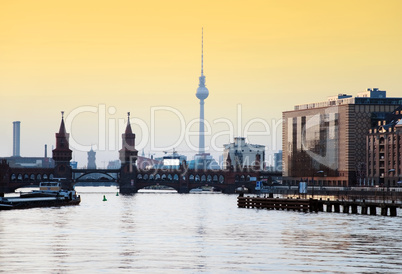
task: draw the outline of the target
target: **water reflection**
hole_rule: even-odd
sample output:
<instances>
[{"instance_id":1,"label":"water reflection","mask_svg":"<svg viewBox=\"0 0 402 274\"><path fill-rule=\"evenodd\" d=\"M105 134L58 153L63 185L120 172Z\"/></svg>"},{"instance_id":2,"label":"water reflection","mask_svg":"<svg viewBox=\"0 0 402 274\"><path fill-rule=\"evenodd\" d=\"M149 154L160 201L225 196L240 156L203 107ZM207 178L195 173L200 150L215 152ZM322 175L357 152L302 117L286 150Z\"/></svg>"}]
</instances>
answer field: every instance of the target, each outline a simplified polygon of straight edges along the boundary
<instances>
[{"instance_id":1,"label":"water reflection","mask_svg":"<svg viewBox=\"0 0 402 274\"><path fill-rule=\"evenodd\" d=\"M276 273L323 272L400 272L402 246L401 217L366 216L329 213L308 213L237 208L236 196L220 194L208 195L193 195L150 193L141 193L130 196L116 196L116 190L94 188L94 192L82 191L82 203L75 207L49 208L8 211L0 211L0 264L8 266L0 271L14 273L23 271L52 273L93 272L209 272L272 272ZM107 201L103 201L103 195L107 195Z\"/></svg>"}]
</instances>

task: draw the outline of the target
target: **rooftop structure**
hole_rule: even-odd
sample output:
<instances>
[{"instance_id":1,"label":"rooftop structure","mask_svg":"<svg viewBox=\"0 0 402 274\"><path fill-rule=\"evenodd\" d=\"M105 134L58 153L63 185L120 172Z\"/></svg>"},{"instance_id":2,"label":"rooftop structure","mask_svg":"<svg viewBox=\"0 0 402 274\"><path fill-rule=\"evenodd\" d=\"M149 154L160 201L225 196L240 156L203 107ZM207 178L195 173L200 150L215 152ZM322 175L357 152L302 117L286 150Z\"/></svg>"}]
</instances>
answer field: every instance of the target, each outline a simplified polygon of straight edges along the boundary
<instances>
[{"instance_id":1,"label":"rooftop structure","mask_svg":"<svg viewBox=\"0 0 402 274\"><path fill-rule=\"evenodd\" d=\"M301 110L319 108L334 106L346 105L350 104L363 105L382 105L387 104L398 105L402 105L402 98L386 98L386 91L381 91L377 88L372 89L368 88L367 91L358 93L358 94L355 98L351 95L344 94L340 94L333 96L328 97L327 101L311 103L307 104L302 104L294 106L294 110Z\"/></svg>"},{"instance_id":2,"label":"rooftop structure","mask_svg":"<svg viewBox=\"0 0 402 274\"><path fill-rule=\"evenodd\" d=\"M225 162L224 163L224 169L229 169L227 159L229 158L232 166L241 168L252 167L258 165L258 168L262 170L264 168L265 154L265 146L261 145L253 144L246 143L245 138L243 137L234 137L234 143L226 144L224 146L223 158Z\"/></svg>"}]
</instances>

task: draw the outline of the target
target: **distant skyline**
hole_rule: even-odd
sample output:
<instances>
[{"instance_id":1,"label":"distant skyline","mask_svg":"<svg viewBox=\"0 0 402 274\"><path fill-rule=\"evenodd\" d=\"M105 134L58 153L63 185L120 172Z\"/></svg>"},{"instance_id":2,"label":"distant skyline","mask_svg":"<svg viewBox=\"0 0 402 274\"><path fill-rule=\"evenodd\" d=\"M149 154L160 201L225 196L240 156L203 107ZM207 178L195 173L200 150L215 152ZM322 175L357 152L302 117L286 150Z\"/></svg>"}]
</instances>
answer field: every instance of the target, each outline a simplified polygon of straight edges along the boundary
<instances>
[{"instance_id":1,"label":"distant skyline","mask_svg":"<svg viewBox=\"0 0 402 274\"><path fill-rule=\"evenodd\" d=\"M103 167L107 161L117 159L120 139L117 128L126 121L126 113L130 111L137 143L143 145L147 154L153 142L157 148L173 146L183 133L189 138L190 146L184 141L174 148L179 152L190 156L192 143L198 144L198 124L191 122L199 117L199 102L195 97L200 69L200 31L204 27L204 71L208 78L206 84L211 93L205 106L205 120L211 127L211 135L206 137L206 146L213 141L218 147L231 142L229 131L239 137L245 130L261 132L249 137L249 142L264 145L272 152L280 150L281 127L279 123L283 111L293 109L293 105L325 100L329 96L344 92L353 95L372 87L386 90L389 97L400 97L402 88L400 77L402 66L402 20L399 13L402 8L402 1L318 1L174 1L83 1L22 0L0 2L0 157L12 156L13 121L21 121L21 156L42 156L47 143L50 155L60 123L60 111L65 111L66 120L70 117L70 135L81 149L74 149L73 157L81 166L86 164L87 152L92 144L101 149L96 153L98 166ZM271 132L264 132L267 124ZM140 131L149 128L148 134ZM218 153L210 151L217 158ZM231 130L228 121L234 126Z\"/></svg>"}]
</instances>

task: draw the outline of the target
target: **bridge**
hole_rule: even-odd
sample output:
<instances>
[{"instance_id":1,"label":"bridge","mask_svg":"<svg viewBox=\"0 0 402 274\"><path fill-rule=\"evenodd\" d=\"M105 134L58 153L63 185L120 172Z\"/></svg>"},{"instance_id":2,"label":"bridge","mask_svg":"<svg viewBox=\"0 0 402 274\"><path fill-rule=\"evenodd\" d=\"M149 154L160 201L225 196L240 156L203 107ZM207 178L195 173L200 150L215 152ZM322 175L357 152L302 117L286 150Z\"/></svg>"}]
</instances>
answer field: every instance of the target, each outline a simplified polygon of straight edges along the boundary
<instances>
[{"instance_id":1,"label":"bridge","mask_svg":"<svg viewBox=\"0 0 402 274\"><path fill-rule=\"evenodd\" d=\"M75 183L82 182L104 181L111 181L118 182L121 169L72 169L72 178ZM111 175L113 174L114 176Z\"/></svg>"},{"instance_id":2,"label":"bridge","mask_svg":"<svg viewBox=\"0 0 402 274\"><path fill-rule=\"evenodd\" d=\"M259 169L259 162L254 166L244 168L233 166L229 157L227 160L227 168L223 170L190 170L185 163L177 169L171 169L167 170L159 169L153 169L145 170L137 168L136 161L138 152L135 148L135 136L132 132L129 117L125 131L122 135L122 148L119 152L121 164L121 169L72 169L70 163L72 156L72 152L69 148L68 141L69 135L65 130L63 112L59 131L56 135L56 147L53 151L53 160L56 165L52 168L36 168L10 167L7 161L2 159L0 163L0 196L5 193L12 192L21 187L38 185L41 181L52 180L59 178L63 178L62 183L63 188L72 188L76 183L83 182L94 181L96 174L100 175L103 180L113 180L118 184L120 193L125 194L130 194L138 192L138 190L151 186L158 185L162 185L170 187L181 193L188 193L191 189L198 188L205 186L213 186L215 190L219 190L225 193L234 193L238 187L247 187L252 193L256 185L255 181L264 178L270 180L274 180L281 176L281 173L269 172L263 171Z\"/></svg>"}]
</instances>

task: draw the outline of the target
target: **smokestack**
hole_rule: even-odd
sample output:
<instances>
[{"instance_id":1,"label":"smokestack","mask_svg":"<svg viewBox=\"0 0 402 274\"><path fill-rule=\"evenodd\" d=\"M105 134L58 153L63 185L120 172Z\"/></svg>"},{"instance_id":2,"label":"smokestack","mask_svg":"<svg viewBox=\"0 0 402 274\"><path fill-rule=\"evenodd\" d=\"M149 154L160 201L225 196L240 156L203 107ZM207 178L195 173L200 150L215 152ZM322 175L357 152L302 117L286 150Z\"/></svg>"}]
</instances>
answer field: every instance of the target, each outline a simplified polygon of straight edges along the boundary
<instances>
[{"instance_id":1,"label":"smokestack","mask_svg":"<svg viewBox=\"0 0 402 274\"><path fill-rule=\"evenodd\" d=\"M14 121L13 124L13 157L20 157L20 121Z\"/></svg>"},{"instance_id":2,"label":"smokestack","mask_svg":"<svg viewBox=\"0 0 402 274\"><path fill-rule=\"evenodd\" d=\"M45 152L44 157L47 158L47 144L45 144Z\"/></svg>"}]
</instances>

